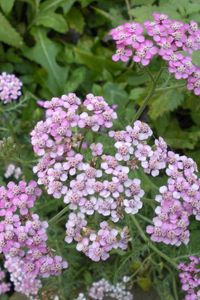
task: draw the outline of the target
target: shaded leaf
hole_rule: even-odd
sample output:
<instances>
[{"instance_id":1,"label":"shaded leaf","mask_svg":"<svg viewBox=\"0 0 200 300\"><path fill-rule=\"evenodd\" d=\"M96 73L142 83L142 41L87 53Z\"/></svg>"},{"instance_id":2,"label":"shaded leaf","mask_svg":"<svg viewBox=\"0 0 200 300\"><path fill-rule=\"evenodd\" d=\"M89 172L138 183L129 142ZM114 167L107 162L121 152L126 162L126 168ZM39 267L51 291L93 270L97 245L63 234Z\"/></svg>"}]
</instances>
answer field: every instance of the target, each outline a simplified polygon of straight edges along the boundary
<instances>
[{"instance_id":1,"label":"shaded leaf","mask_svg":"<svg viewBox=\"0 0 200 300\"><path fill-rule=\"evenodd\" d=\"M13 28L5 17L1 12L0 14L0 41L1 41L7 44L17 48L22 47L23 43L22 39L19 33Z\"/></svg>"},{"instance_id":2,"label":"shaded leaf","mask_svg":"<svg viewBox=\"0 0 200 300\"><path fill-rule=\"evenodd\" d=\"M85 22L82 14L81 11L75 8L72 8L66 18L67 18L68 24L69 22L69 27L75 30L80 33L84 32L83 31L84 26Z\"/></svg>"},{"instance_id":3,"label":"shaded leaf","mask_svg":"<svg viewBox=\"0 0 200 300\"><path fill-rule=\"evenodd\" d=\"M11 11L14 4L15 0L1 0L0 3L0 5L2 9L5 14L9 14Z\"/></svg>"},{"instance_id":4,"label":"shaded leaf","mask_svg":"<svg viewBox=\"0 0 200 300\"><path fill-rule=\"evenodd\" d=\"M55 29L53 30L57 31L61 33L65 33L67 31L68 27L67 23L64 17L60 14L52 12L48 12L50 13L40 14L37 18L35 24L37 25L41 25L45 27Z\"/></svg>"},{"instance_id":5,"label":"shaded leaf","mask_svg":"<svg viewBox=\"0 0 200 300\"><path fill-rule=\"evenodd\" d=\"M23 51L25 56L39 64L47 71L48 76L48 80L46 84L50 91L54 94L59 93L62 91L67 77L68 69L63 67L59 66L56 60L56 55L57 57L59 50L60 52L60 48L58 44L50 40L46 35L46 30L37 29L33 31L33 34L36 42L35 46L31 48L27 47L24 47Z\"/></svg>"}]
</instances>

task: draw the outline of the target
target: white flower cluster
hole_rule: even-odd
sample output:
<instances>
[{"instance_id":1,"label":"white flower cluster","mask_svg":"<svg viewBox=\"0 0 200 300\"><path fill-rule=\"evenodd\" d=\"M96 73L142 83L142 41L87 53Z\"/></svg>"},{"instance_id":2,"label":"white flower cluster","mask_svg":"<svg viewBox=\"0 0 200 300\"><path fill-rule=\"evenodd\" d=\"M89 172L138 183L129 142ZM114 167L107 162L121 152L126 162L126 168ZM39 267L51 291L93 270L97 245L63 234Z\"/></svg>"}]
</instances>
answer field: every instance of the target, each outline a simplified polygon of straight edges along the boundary
<instances>
[{"instance_id":1,"label":"white flower cluster","mask_svg":"<svg viewBox=\"0 0 200 300\"><path fill-rule=\"evenodd\" d=\"M92 284L88 291L88 299L83 293L79 293L78 297L73 300L89 300L87 299L102 300L110 299L117 300L133 300L133 295L128 289L127 284L130 280L130 277L126 276L125 275L121 281L115 284L111 284L110 282L105 279L102 279Z\"/></svg>"}]
</instances>

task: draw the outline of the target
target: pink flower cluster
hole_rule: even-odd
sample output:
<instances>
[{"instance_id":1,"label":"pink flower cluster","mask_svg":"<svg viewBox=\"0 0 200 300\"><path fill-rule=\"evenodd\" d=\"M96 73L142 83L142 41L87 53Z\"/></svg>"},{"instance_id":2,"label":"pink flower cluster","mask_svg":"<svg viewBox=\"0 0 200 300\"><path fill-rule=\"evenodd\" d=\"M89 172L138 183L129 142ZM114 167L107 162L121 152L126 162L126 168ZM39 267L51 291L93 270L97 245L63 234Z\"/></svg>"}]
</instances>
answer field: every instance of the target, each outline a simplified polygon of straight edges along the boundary
<instances>
[{"instance_id":1,"label":"pink flower cluster","mask_svg":"<svg viewBox=\"0 0 200 300\"><path fill-rule=\"evenodd\" d=\"M71 214L67 225L66 241L71 243L73 239L78 242L77 249L83 252L93 260L106 259L110 250L118 247L125 248L128 239L126 228L120 231L113 228L105 222L100 223L100 229L95 233L90 228L84 229L87 224L85 216L89 217L97 212L103 217L110 218L111 221L118 222L123 216L123 211L129 213L135 214L142 206L141 197L145 194L140 186L140 180L135 178L133 179L129 178L128 174L130 170L127 166L123 166L122 162L116 157L104 154L103 145L100 143L89 145L84 129L89 129L95 132L111 128L113 123L117 116L115 112L102 97L96 97L90 93L83 102L74 94L65 95L60 98L54 98L48 102L40 103L47 109L46 114L46 120L38 123L32 133L32 145L37 155L41 156L38 165L34 167L34 171L38 176L38 183L45 185L48 193L57 199L64 195L64 202L72 209L82 214ZM85 141L89 146L87 150L90 159L86 161L81 153L82 145ZM137 128L140 135L140 121ZM125 192L126 198L122 199Z\"/></svg>"},{"instance_id":2,"label":"pink flower cluster","mask_svg":"<svg viewBox=\"0 0 200 300\"><path fill-rule=\"evenodd\" d=\"M198 257L190 256L189 259L190 260L188 264L181 262L179 265L179 276L182 287L182 289L186 294L184 300L198 300L200 297L200 276L199 278L200 272L200 258Z\"/></svg>"},{"instance_id":3,"label":"pink flower cluster","mask_svg":"<svg viewBox=\"0 0 200 300\"><path fill-rule=\"evenodd\" d=\"M7 283L5 280L5 275L6 277L5 271L3 271L0 267L0 295L2 295L10 291L10 283Z\"/></svg>"},{"instance_id":4,"label":"pink flower cluster","mask_svg":"<svg viewBox=\"0 0 200 300\"><path fill-rule=\"evenodd\" d=\"M77 243L77 250L82 251L94 261L104 260L109 257L109 252L114 248L125 248L128 241L127 229L116 229L113 223L119 222L126 214L136 214L142 208L143 204L141 200L144 195L140 180L133 175L135 169L142 168L144 172L154 177L164 173L168 176L167 185L160 188L160 194L155 197L159 204L155 211L157 216L153 220L153 226L148 226L147 231L151 236L152 240L178 246L182 243L188 244L189 238L189 216L195 215L196 219L200 220L200 181L196 175L197 167L193 160L185 156L181 156L167 149L167 145L161 136L152 143L150 139L153 133L149 126L141 121L137 121L131 126L127 126L125 130L117 131L110 130L106 132L112 125L112 121L117 117L115 112L108 105L102 97L96 97L89 94L83 102L73 93L59 98L54 98L48 102L40 103L47 109L45 121L40 121L32 132L32 142L34 150L40 158L39 163L33 168L38 176L38 183L45 186L49 194L56 198L64 197L64 202L73 213L69 214L69 219L66 225L66 242L71 243L74 239ZM97 136L97 131L114 141L112 150L115 154L111 155L107 154L102 143L94 143L88 135L86 129L92 130ZM91 217L98 213L101 217L98 222L96 231L89 226ZM113 117L108 121L105 117L106 113ZM83 143L87 143L87 148L82 148ZM102 218L107 220L102 222Z\"/></svg>"},{"instance_id":5,"label":"pink flower cluster","mask_svg":"<svg viewBox=\"0 0 200 300\"><path fill-rule=\"evenodd\" d=\"M200 220L200 180L197 175L197 167L195 162L190 158L176 154L172 151L168 151L166 142L161 137L155 140L153 147L147 144L148 138L152 135L152 131L147 124L136 121L133 127L127 126L125 130L114 132L110 131L110 136L114 138L116 142L114 145L117 149L116 159L121 160L128 163L133 170L141 166L145 173L149 174L154 177L159 175L163 169L168 177L167 185L160 187L160 194L157 195L155 200L160 203L155 210L156 216L153 220L153 225L147 226L147 232L151 235L151 239L156 242L161 242L168 244L179 246L183 243L188 245L189 239L189 216L194 215L196 220ZM124 211L130 212L132 199L127 204L125 199L124 204L129 206ZM125 196L127 195L125 190ZM134 212L136 212L134 206Z\"/></svg>"},{"instance_id":6,"label":"pink flower cluster","mask_svg":"<svg viewBox=\"0 0 200 300\"><path fill-rule=\"evenodd\" d=\"M36 276L38 275L31 273L22 271L24 270L24 262L20 257L14 256L6 255L6 259L4 264L10 274L10 279L13 283L16 291L25 295L31 300L35 300L38 299L38 292L42 286L41 280Z\"/></svg>"},{"instance_id":7,"label":"pink flower cluster","mask_svg":"<svg viewBox=\"0 0 200 300\"><path fill-rule=\"evenodd\" d=\"M191 55L193 51L200 50L200 30L196 22L192 21L188 24L181 22L183 21L170 20L167 15L163 14L153 13L153 21L147 21L142 25L136 22L126 23L111 30L110 34L116 43L117 49L116 54L114 54L112 58L115 62L120 60L126 62L131 58L136 62L145 66L149 64L152 59L156 54L168 63L168 71L174 75L176 79L187 79L187 89L193 91L195 95L200 95L200 67L199 67L192 63ZM182 51L186 52L187 56L180 53ZM144 31L145 29L148 39L146 39Z\"/></svg>"},{"instance_id":8,"label":"pink flower cluster","mask_svg":"<svg viewBox=\"0 0 200 300\"><path fill-rule=\"evenodd\" d=\"M2 100L4 104L12 102L12 101L17 99L21 94L22 82L13 74L8 74L4 72L0 75L0 100Z\"/></svg>"},{"instance_id":9,"label":"pink flower cluster","mask_svg":"<svg viewBox=\"0 0 200 300\"><path fill-rule=\"evenodd\" d=\"M66 225L66 234L65 241L70 244L73 240L77 242L76 250L81 251L92 260L97 262L101 260L106 260L109 256L109 252L113 249L121 248L122 249L126 249L127 247L128 231L126 227L122 230L114 229L113 227L109 226L108 222L104 221L99 224L100 228L98 231L93 230L87 227L87 222L85 218L84 214L79 212L78 214L72 213L69 214L69 219Z\"/></svg>"},{"instance_id":10,"label":"pink flower cluster","mask_svg":"<svg viewBox=\"0 0 200 300\"><path fill-rule=\"evenodd\" d=\"M37 183L33 181L27 183L21 180L18 185L12 182L8 183L7 187L0 187L0 215L2 219L0 222L0 253L4 254L6 261L6 265L11 273L11 277L14 278L15 289L30 296L32 292L29 286L38 282L40 277L47 277L61 274L62 269L67 267L67 263L63 261L60 256L54 256L47 245L47 235L46 230L48 226L48 223L40 220L38 215L30 213L30 208L32 208L37 197L41 195L41 190L37 187ZM19 272L24 279L23 284L17 283L20 279Z\"/></svg>"},{"instance_id":11,"label":"pink flower cluster","mask_svg":"<svg viewBox=\"0 0 200 300\"><path fill-rule=\"evenodd\" d=\"M185 156L181 156L171 151L168 151L166 161L167 166L165 171L168 178L167 184L159 188L160 194L156 196L156 200L160 205L155 210L156 216L153 220L154 226L149 225L147 228L147 232L151 235L151 240L158 242L162 242L173 245L178 246L183 243L188 245L189 239L189 232L188 228L189 224L189 216L194 215L196 220L200 220L200 180L197 176L197 168L196 164L192 159Z\"/></svg>"}]
</instances>

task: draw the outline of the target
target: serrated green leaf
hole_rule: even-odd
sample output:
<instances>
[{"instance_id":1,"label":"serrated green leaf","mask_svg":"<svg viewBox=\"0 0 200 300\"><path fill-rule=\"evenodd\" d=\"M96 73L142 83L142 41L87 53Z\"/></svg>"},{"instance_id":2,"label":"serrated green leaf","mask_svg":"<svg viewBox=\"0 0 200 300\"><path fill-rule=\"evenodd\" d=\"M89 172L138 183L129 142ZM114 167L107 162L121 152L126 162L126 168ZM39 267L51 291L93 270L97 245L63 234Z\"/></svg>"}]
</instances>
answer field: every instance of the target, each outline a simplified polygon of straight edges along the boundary
<instances>
[{"instance_id":1,"label":"serrated green leaf","mask_svg":"<svg viewBox=\"0 0 200 300\"><path fill-rule=\"evenodd\" d=\"M54 95L63 91L64 85L66 81L68 69L64 67L59 66L56 60L57 55L60 50L60 46L56 43L49 39L46 35L46 31L41 29L36 29L32 32L36 42L34 47L30 48L28 47L24 47L23 52L25 56L39 64L47 71L48 76L47 87Z\"/></svg>"},{"instance_id":2,"label":"serrated green leaf","mask_svg":"<svg viewBox=\"0 0 200 300\"><path fill-rule=\"evenodd\" d=\"M14 4L15 0L1 0L0 3L0 5L2 9L5 14L9 14L11 11Z\"/></svg>"},{"instance_id":3,"label":"serrated green leaf","mask_svg":"<svg viewBox=\"0 0 200 300\"><path fill-rule=\"evenodd\" d=\"M68 27L67 23L64 17L60 14L54 12L50 12L48 13L40 14L37 18L35 22L36 25L41 25L45 27L55 29L53 30L57 31L61 33L65 33L67 31Z\"/></svg>"},{"instance_id":4,"label":"serrated green leaf","mask_svg":"<svg viewBox=\"0 0 200 300\"><path fill-rule=\"evenodd\" d=\"M83 31L83 30L85 23L83 16L80 10L77 9L73 7L68 14L67 17L66 17L69 24L69 27L75 30L80 33L84 32Z\"/></svg>"},{"instance_id":5,"label":"serrated green leaf","mask_svg":"<svg viewBox=\"0 0 200 300\"><path fill-rule=\"evenodd\" d=\"M13 28L5 17L1 12L0 15L0 41L12 46L18 48L22 47L23 43L22 39L19 33Z\"/></svg>"},{"instance_id":6,"label":"serrated green leaf","mask_svg":"<svg viewBox=\"0 0 200 300\"><path fill-rule=\"evenodd\" d=\"M180 92L177 90L170 90L168 91L163 93L153 101L151 102L150 107L150 112L149 112L152 119L155 119L163 115L164 113L172 111L176 109L184 100L184 94Z\"/></svg>"}]
</instances>

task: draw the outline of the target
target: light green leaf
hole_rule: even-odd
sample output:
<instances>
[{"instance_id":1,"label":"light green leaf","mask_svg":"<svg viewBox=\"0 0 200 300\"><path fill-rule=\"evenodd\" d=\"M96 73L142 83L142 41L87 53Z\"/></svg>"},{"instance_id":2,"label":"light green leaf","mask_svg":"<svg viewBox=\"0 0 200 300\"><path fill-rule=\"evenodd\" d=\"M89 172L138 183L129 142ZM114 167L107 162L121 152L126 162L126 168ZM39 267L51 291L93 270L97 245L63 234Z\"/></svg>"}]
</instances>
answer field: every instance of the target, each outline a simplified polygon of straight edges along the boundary
<instances>
[{"instance_id":1,"label":"light green leaf","mask_svg":"<svg viewBox=\"0 0 200 300\"><path fill-rule=\"evenodd\" d=\"M48 12L50 13L39 14L39 15L36 19L35 24L37 25L41 25L45 27L55 29L53 30L57 31L61 33L65 33L67 31L68 27L67 23L63 16L60 14L52 12Z\"/></svg>"},{"instance_id":2,"label":"light green leaf","mask_svg":"<svg viewBox=\"0 0 200 300\"><path fill-rule=\"evenodd\" d=\"M57 57L59 50L60 52L60 46L56 43L50 40L46 35L46 30L36 29L33 32L34 37L36 42L35 46L31 48L27 47L24 47L23 51L25 56L39 64L45 69L48 75L47 88L54 94L59 93L63 91L67 76L67 69L58 65L56 61L56 55Z\"/></svg>"},{"instance_id":3,"label":"light green leaf","mask_svg":"<svg viewBox=\"0 0 200 300\"><path fill-rule=\"evenodd\" d=\"M18 48L22 47L23 43L22 39L20 35L10 24L2 13L0 13L0 41L12 46Z\"/></svg>"},{"instance_id":4,"label":"light green leaf","mask_svg":"<svg viewBox=\"0 0 200 300\"><path fill-rule=\"evenodd\" d=\"M132 16L134 16L135 20L135 21L142 22L148 20L152 20L152 14L155 10L155 6L148 5L142 6L136 7L130 10Z\"/></svg>"},{"instance_id":5,"label":"light green leaf","mask_svg":"<svg viewBox=\"0 0 200 300\"><path fill-rule=\"evenodd\" d=\"M194 52L193 52L192 56L192 60L194 64L200 67L200 51L196 51Z\"/></svg>"},{"instance_id":6,"label":"light green leaf","mask_svg":"<svg viewBox=\"0 0 200 300\"><path fill-rule=\"evenodd\" d=\"M77 32L82 33L84 28L85 22L82 14L81 11L73 7L68 14L67 17L66 17L69 24L69 27L76 30Z\"/></svg>"},{"instance_id":7,"label":"light green leaf","mask_svg":"<svg viewBox=\"0 0 200 300\"><path fill-rule=\"evenodd\" d=\"M0 5L2 9L5 14L9 14L11 11L14 4L15 0L1 0L0 3Z\"/></svg>"},{"instance_id":8,"label":"light green leaf","mask_svg":"<svg viewBox=\"0 0 200 300\"><path fill-rule=\"evenodd\" d=\"M61 5L67 1L65 0L46 0L48 1L43 1L45 2L41 3L39 13L41 13L41 14L45 12L46 13L50 12L51 11L55 11L55 9L56 9Z\"/></svg>"},{"instance_id":9,"label":"light green leaf","mask_svg":"<svg viewBox=\"0 0 200 300\"><path fill-rule=\"evenodd\" d=\"M164 113L172 111L176 109L184 100L184 94L176 90L168 90L170 91L164 92L151 102L150 108L150 112L149 112L152 119L155 119L163 115Z\"/></svg>"},{"instance_id":10,"label":"light green leaf","mask_svg":"<svg viewBox=\"0 0 200 300\"><path fill-rule=\"evenodd\" d=\"M137 88L132 89L130 93L130 99L133 100L138 100L139 96L140 98L141 96L144 92L145 89L140 87L135 87Z\"/></svg>"},{"instance_id":11,"label":"light green leaf","mask_svg":"<svg viewBox=\"0 0 200 300\"><path fill-rule=\"evenodd\" d=\"M65 15L66 14L67 14L71 8L73 4L74 4L76 0L70 0L66 1L65 3L63 3L62 7Z\"/></svg>"}]
</instances>

